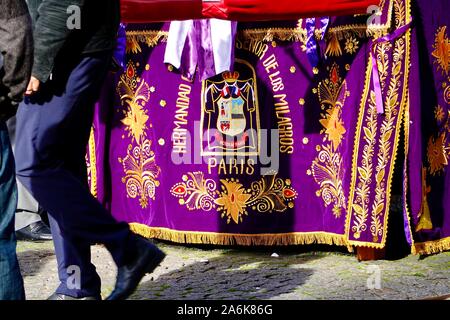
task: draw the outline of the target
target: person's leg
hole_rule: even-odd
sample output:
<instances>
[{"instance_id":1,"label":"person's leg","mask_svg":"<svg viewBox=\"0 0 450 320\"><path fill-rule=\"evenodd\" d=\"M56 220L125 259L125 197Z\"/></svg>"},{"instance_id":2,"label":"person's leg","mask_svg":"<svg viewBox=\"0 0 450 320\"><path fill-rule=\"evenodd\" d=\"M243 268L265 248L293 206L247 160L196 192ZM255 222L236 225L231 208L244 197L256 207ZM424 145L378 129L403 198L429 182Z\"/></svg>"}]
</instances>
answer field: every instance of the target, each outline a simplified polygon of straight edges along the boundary
<instances>
[{"instance_id":1,"label":"person's leg","mask_svg":"<svg viewBox=\"0 0 450 320\"><path fill-rule=\"evenodd\" d=\"M17 118L16 162L18 178L37 200L57 222L65 241L76 247L81 238L84 244L102 243L109 250L118 268L118 273L115 289L108 299L123 299L129 296L135 289L145 273L152 272L164 258L165 254L150 242L132 234L127 223L119 223L112 216L91 194L86 186L67 159L71 152L84 145L76 159L84 157L89 135L94 104L110 63L111 53L100 53L83 57L75 66L69 68L69 76L67 81L59 81L57 72L53 72L53 80L42 87L38 94L27 100L20 106ZM73 119L79 119L84 116L89 117L88 128L84 123L74 123ZM89 265L88 257L77 257L83 260L83 265ZM64 83L64 89L60 91L53 86ZM62 66L70 66L70 61L66 61ZM71 140L75 142L72 150L70 144Z\"/></svg>"},{"instance_id":2,"label":"person's leg","mask_svg":"<svg viewBox=\"0 0 450 320\"><path fill-rule=\"evenodd\" d=\"M61 294L77 298L84 297L100 297L101 289L101 282L100 278L96 272L95 266L90 262L91 258L91 249L89 244L80 239L75 242L75 246L72 241L66 241L59 227L58 222L49 215L49 220L53 237L57 261L60 284L54 293Z\"/></svg>"},{"instance_id":3,"label":"person's leg","mask_svg":"<svg viewBox=\"0 0 450 320\"><path fill-rule=\"evenodd\" d=\"M16 238L24 240L51 240L50 228L44 223L40 214L39 213L39 205L37 202L21 183L17 180L17 184L18 200L15 218L15 224ZM16 118L15 116L7 121L7 124L10 141L14 154L16 123Z\"/></svg>"},{"instance_id":4,"label":"person's leg","mask_svg":"<svg viewBox=\"0 0 450 320\"><path fill-rule=\"evenodd\" d=\"M16 242L14 230L14 218L17 202L17 194L14 167L14 162L12 152L10 145L6 125L0 122L0 300L18 300L25 299L23 280L21 275L16 253Z\"/></svg>"},{"instance_id":5,"label":"person's leg","mask_svg":"<svg viewBox=\"0 0 450 320\"><path fill-rule=\"evenodd\" d=\"M75 245L78 239L85 239L87 243L104 243L110 251L116 263L120 266L126 263L125 259L127 255L126 246L132 236L127 223L117 223L111 215L90 193L85 184L67 166L66 159L67 149L71 147L70 142L79 139L80 143L73 147L78 148L81 143L87 145L88 139L83 132L91 130L73 121L83 115L91 119L96 95L106 74L109 63L109 53L83 57L70 72L64 88L60 93L55 86L61 83L56 72L54 76L54 82L45 85L37 95L21 104L17 116L16 159L17 175L19 179L35 198L49 213L58 223L65 240L70 241Z\"/></svg>"}]
</instances>

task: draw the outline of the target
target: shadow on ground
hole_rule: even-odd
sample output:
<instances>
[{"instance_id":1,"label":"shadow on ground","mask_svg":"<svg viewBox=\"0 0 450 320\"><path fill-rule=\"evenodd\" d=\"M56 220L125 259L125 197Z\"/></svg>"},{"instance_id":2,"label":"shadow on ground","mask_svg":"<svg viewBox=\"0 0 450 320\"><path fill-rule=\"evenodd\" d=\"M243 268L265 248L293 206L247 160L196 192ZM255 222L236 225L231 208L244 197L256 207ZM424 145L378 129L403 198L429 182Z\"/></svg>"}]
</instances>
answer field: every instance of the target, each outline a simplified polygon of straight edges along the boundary
<instances>
[{"instance_id":1,"label":"shadow on ground","mask_svg":"<svg viewBox=\"0 0 450 320\"><path fill-rule=\"evenodd\" d=\"M322 258L324 255L311 253L310 255L300 254L297 259L293 248L277 248L277 252L272 248L247 248L243 254L244 248L226 250L222 256L207 260L190 262L178 269L161 275L155 280L145 281L141 283L137 291L130 299L168 299L175 300L218 299L222 300L233 299L257 300L268 299L291 293L301 286L313 275L314 271L309 268L302 267L303 263ZM279 258L270 257L269 251L281 253ZM201 246L203 250L207 246Z\"/></svg>"},{"instance_id":2,"label":"shadow on ground","mask_svg":"<svg viewBox=\"0 0 450 320\"><path fill-rule=\"evenodd\" d=\"M29 250L17 253L18 258L22 275L24 277L34 276L39 274L44 267L46 263L54 258L54 251L52 250L42 249L44 250Z\"/></svg>"}]
</instances>

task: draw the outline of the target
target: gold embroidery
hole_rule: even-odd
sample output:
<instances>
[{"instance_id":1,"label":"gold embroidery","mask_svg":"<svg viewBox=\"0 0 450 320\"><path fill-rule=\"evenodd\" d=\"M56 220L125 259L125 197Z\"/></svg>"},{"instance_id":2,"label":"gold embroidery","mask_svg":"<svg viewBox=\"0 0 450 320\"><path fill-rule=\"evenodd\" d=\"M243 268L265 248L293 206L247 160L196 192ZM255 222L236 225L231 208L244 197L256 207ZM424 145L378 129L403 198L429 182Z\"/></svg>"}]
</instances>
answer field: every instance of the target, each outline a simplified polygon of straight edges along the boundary
<instances>
[{"instance_id":1,"label":"gold embroidery","mask_svg":"<svg viewBox=\"0 0 450 320\"><path fill-rule=\"evenodd\" d=\"M378 70L380 78L380 83L383 90L385 89L386 85L386 81L388 74L389 63L389 59L388 54L392 48L392 44L388 42L383 42L381 43L376 45L376 49L377 55L376 55Z\"/></svg>"},{"instance_id":2,"label":"gold embroidery","mask_svg":"<svg viewBox=\"0 0 450 320\"><path fill-rule=\"evenodd\" d=\"M367 226L366 222L368 217L368 210L370 191L370 184L373 171L373 162L374 150L376 142L377 128L377 115L374 91L371 91L369 103L369 108L366 117L366 125L364 128L364 139L367 143L363 150L361 164L358 168L359 178L359 182L355 190L356 196L352 208L355 213L354 224L352 228L353 235L355 239L360 239L361 233L367 230Z\"/></svg>"},{"instance_id":3,"label":"gold embroidery","mask_svg":"<svg viewBox=\"0 0 450 320\"><path fill-rule=\"evenodd\" d=\"M227 222L229 223L231 219L237 224L243 221L242 215L247 213L246 209L248 200L251 198L251 195L246 193L246 191L243 186L239 181L235 181L221 180L222 184L222 188L221 197L215 200L215 202L223 212L222 217L226 215L227 217Z\"/></svg>"},{"instance_id":4,"label":"gold embroidery","mask_svg":"<svg viewBox=\"0 0 450 320\"><path fill-rule=\"evenodd\" d=\"M378 242L379 238L384 235L383 224L380 219L382 214L389 208L387 206L388 202L386 197L387 191L387 182L386 168L388 167L391 154L391 146L392 148L391 136L395 133L397 116L399 111L397 109L400 104L399 99L399 91L401 88L401 75L402 64L405 57L405 42L404 38L400 38L394 42L393 60L390 83L385 104L385 111L383 123L381 124L380 131L379 148L378 161L375 172L375 178L376 184L374 201L372 205L371 224L370 229L374 242ZM401 23L406 15L403 1L396 0L395 13L396 21ZM391 167L394 165L391 162Z\"/></svg>"},{"instance_id":5,"label":"gold embroidery","mask_svg":"<svg viewBox=\"0 0 450 320\"><path fill-rule=\"evenodd\" d=\"M352 37L361 38L369 37L371 36L375 37L379 37L383 36L388 33L391 27L392 21L393 0L381 0L379 5L381 12L385 12L384 16L386 17L386 22L383 24L375 24L375 23L368 25L367 23L361 24L353 24L334 26L330 27L325 37L327 41L336 41L331 39L335 38L338 41Z\"/></svg>"},{"instance_id":6,"label":"gold embroidery","mask_svg":"<svg viewBox=\"0 0 450 320\"><path fill-rule=\"evenodd\" d=\"M430 209L428 203L428 195L431 191L431 187L427 185L426 172L426 168L422 168L422 199L421 210L419 214L419 222L416 228L416 232L418 232L422 230L429 230L433 229L433 225L432 225Z\"/></svg>"},{"instance_id":7,"label":"gold embroidery","mask_svg":"<svg viewBox=\"0 0 450 320\"><path fill-rule=\"evenodd\" d=\"M168 31L150 30L143 30L141 31L127 31L126 34L127 39L126 48L126 52L135 54L142 52L141 43L145 44L149 47L154 47L160 42L166 42L168 37Z\"/></svg>"},{"instance_id":8,"label":"gold embroidery","mask_svg":"<svg viewBox=\"0 0 450 320\"><path fill-rule=\"evenodd\" d=\"M384 91L386 96L385 107L385 115L376 119L383 119L382 123L377 125L377 132L381 135L375 140L379 141L379 145L374 154L374 171L370 183L370 191L374 187L375 194L370 196L368 206L371 213L371 222L370 231L373 239L364 241L350 240L353 245L377 248L384 248L386 241L386 232L388 224L388 218L391 184L400 133L399 122L407 111L408 101L408 82L410 55L410 45L411 31L407 29L406 34L395 40L395 46L392 50L392 57L387 65L393 65L389 72L389 84ZM362 133L368 136L367 127L367 111L370 105L369 96L371 85L372 60L369 56L364 91L362 95L358 124L355 137L355 147L353 153L352 180L350 188L349 203L346 224L346 235L357 239L349 232L353 231L354 221L358 215L353 207L358 197L356 190L361 187L361 179L364 174L360 172L361 162L361 154L367 146L361 143L363 138ZM409 0L396 0L391 2L395 10L395 23L393 27L398 28L409 22L411 18L411 4ZM362 233L357 235L358 239L362 237Z\"/></svg>"},{"instance_id":9,"label":"gold embroidery","mask_svg":"<svg viewBox=\"0 0 450 320\"><path fill-rule=\"evenodd\" d=\"M178 183L171 188L171 194L180 199L179 201L181 205L185 205L190 210L198 210L209 211L217 206L214 204L217 186L215 181L211 179L205 179L203 172L194 172L183 176L182 178L183 182Z\"/></svg>"},{"instance_id":10,"label":"gold embroidery","mask_svg":"<svg viewBox=\"0 0 450 320\"><path fill-rule=\"evenodd\" d=\"M359 48L359 42L353 37L351 37L346 40L345 49L345 50L348 54L352 54L356 53Z\"/></svg>"},{"instance_id":11,"label":"gold embroidery","mask_svg":"<svg viewBox=\"0 0 450 320\"><path fill-rule=\"evenodd\" d=\"M444 95L444 99L447 104L450 105L450 85L446 84L445 83Z\"/></svg>"},{"instance_id":12,"label":"gold embroidery","mask_svg":"<svg viewBox=\"0 0 450 320\"><path fill-rule=\"evenodd\" d=\"M335 35L331 35L333 36L330 36L325 54L329 56L334 56L338 57L342 55L342 51L339 40L337 38Z\"/></svg>"},{"instance_id":13,"label":"gold embroidery","mask_svg":"<svg viewBox=\"0 0 450 320\"><path fill-rule=\"evenodd\" d=\"M97 170L96 151L95 138L94 129L92 126L89 141L89 162L87 162L88 177L88 181L90 185L90 189L91 193L94 197L97 197L98 193L97 176Z\"/></svg>"},{"instance_id":14,"label":"gold embroidery","mask_svg":"<svg viewBox=\"0 0 450 320\"><path fill-rule=\"evenodd\" d=\"M346 132L343 121L342 122L341 116L342 110L338 107L334 107L327 110L324 118L319 121L325 129L325 133L328 137L328 139L333 145L335 151L340 144L343 138L343 136Z\"/></svg>"},{"instance_id":15,"label":"gold embroidery","mask_svg":"<svg viewBox=\"0 0 450 320\"><path fill-rule=\"evenodd\" d=\"M440 68L444 74L448 75L450 70L450 39L448 39L446 31L447 27L443 26L437 30L435 39L435 43L433 46L434 50L432 56L437 60L434 62L438 64L438 71Z\"/></svg>"},{"instance_id":16,"label":"gold embroidery","mask_svg":"<svg viewBox=\"0 0 450 320\"><path fill-rule=\"evenodd\" d=\"M316 192L317 196L321 196L326 208L333 203L334 205L332 210L333 214L336 218L340 217L342 212L342 208L346 209L346 202L343 187L342 155L337 151L340 145L346 132L342 118L342 110L348 93L346 83L339 75L338 67L336 64L331 67L329 78L320 83L317 91L321 105L326 110L321 115L322 119L319 120L324 129L320 132L325 135L324 142L328 140L329 143L323 146L317 146L318 155L312 164L311 171L315 180L321 188Z\"/></svg>"},{"instance_id":17,"label":"gold embroidery","mask_svg":"<svg viewBox=\"0 0 450 320\"><path fill-rule=\"evenodd\" d=\"M256 28L240 30L238 33L238 39L243 40L253 40L272 43L276 40L281 41L285 41L300 42L306 45L307 37L307 33L306 29L302 27L303 19L299 19L298 23L296 28L264 28L256 29Z\"/></svg>"},{"instance_id":18,"label":"gold embroidery","mask_svg":"<svg viewBox=\"0 0 450 320\"><path fill-rule=\"evenodd\" d=\"M429 169L430 173L434 176L435 175L444 169L444 167L448 165L449 149L446 145L446 134L447 133L443 132L435 139L432 137L429 138L427 150L427 156L429 165Z\"/></svg>"},{"instance_id":19,"label":"gold embroidery","mask_svg":"<svg viewBox=\"0 0 450 320\"><path fill-rule=\"evenodd\" d=\"M439 105L435 108L435 117L438 123L442 123L444 121L445 117L446 116L443 108Z\"/></svg>"},{"instance_id":20,"label":"gold embroidery","mask_svg":"<svg viewBox=\"0 0 450 320\"><path fill-rule=\"evenodd\" d=\"M126 131L129 131L129 136L133 136L133 137L138 143L141 136L146 136L145 129L147 129L146 124L149 118L146 110L136 102L130 101L128 104L129 107L125 118L120 121L126 126Z\"/></svg>"},{"instance_id":21,"label":"gold embroidery","mask_svg":"<svg viewBox=\"0 0 450 320\"><path fill-rule=\"evenodd\" d=\"M250 208L255 211L262 213L270 212L283 212L290 208L294 207L294 201L297 196L297 192L292 188L290 180L284 180L276 177L276 175L269 176L265 176L258 181L252 183L248 190L236 179L221 179L221 191L218 191L214 180L205 178L203 172L194 172L183 176L183 182L178 183L173 186L170 191L172 195L178 198L180 205L184 205L190 210L198 210L209 211L214 208L221 213L221 217L227 219L227 223L233 222L236 224L242 223L244 215L248 214L247 210Z\"/></svg>"},{"instance_id":22,"label":"gold embroidery","mask_svg":"<svg viewBox=\"0 0 450 320\"><path fill-rule=\"evenodd\" d=\"M200 136L205 136L205 141L200 139L201 156L216 156L231 155L236 156L243 155L247 156L252 155L259 155L261 142L260 119L258 98L258 91L256 73L255 69L249 62L240 59L236 59L235 66L239 72L226 72L219 76L203 81L202 88L201 103L202 109L200 121ZM223 96L221 93L223 89L238 93L236 96L232 95ZM230 137L236 138L236 142L230 143Z\"/></svg>"},{"instance_id":23,"label":"gold embroidery","mask_svg":"<svg viewBox=\"0 0 450 320\"><path fill-rule=\"evenodd\" d=\"M142 208L146 208L148 205L148 201L155 198L156 189L159 185L159 181L157 179L160 173L160 168L156 165L154 152L151 149L151 141L146 139L143 142L141 146L137 146L133 147L130 143L127 150L127 156L123 159L119 158L119 162L122 163L126 176L122 178L122 182L125 183L128 196L133 199L137 198L139 195L139 201Z\"/></svg>"},{"instance_id":24,"label":"gold embroidery","mask_svg":"<svg viewBox=\"0 0 450 320\"><path fill-rule=\"evenodd\" d=\"M150 89L147 83L137 77L136 67L130 61L125 72L121 77L117 87L117 91L120 97L122 104L127 108L123 112L125 117L121 121L125 126L125 130L128 131L128 136L132 138L127 150L127 154L124 159L120 158L118 160L123 166L125 175L122 180L126 187L128 196L133 199L139 197L139 201L142 208L146 208L150 199L155 199L156 188L159 184L158 177L160 173L160 168L156 165L154 152L151 147L152 143L146 137L147 124L150 118L144 108L145 104L150 100Z\"/></svg>"}]
</instances>

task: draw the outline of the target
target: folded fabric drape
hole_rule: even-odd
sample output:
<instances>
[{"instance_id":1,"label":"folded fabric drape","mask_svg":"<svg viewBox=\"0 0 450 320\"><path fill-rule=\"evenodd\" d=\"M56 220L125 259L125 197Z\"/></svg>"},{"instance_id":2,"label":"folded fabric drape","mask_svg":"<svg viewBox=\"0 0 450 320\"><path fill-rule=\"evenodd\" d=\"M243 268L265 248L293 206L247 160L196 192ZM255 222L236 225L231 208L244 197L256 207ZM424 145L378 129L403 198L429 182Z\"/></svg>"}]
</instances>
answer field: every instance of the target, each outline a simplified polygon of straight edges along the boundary
<instances>
[{"instance_id":1,"label":"folded fabric drape","mask_svg":"<svg viewBox=\"0 0 450 320\"><path fill-rule=\"evenodd\" d=\"M369 6L379 4L379 0L335 0L317 1L313 0L303 1L281 0L221 0L217 1L199 0L121 0L122 12L122 20L125 22L142 23L175 20L183 20L207 18L213 18L229 20L242 21L283 20L295 19L305 17L346 15L367 13Z\"/></svg>"},{"instance_id":2,"label":"folded fabric drape","mask_svg":"<svg viewBox=\"0 0 450 320\"><path fill-rule=\"evenodd\" d=\"M164 62L172 65L176 68L180 70L185 77L192 80L197 71L199 80L204 80L226 71L231 71L234 60L234 45L237 23L215 19L203 19L197 20L175 21L171 22L166 50L165 53Z\"/></svg>"}]
</instances>

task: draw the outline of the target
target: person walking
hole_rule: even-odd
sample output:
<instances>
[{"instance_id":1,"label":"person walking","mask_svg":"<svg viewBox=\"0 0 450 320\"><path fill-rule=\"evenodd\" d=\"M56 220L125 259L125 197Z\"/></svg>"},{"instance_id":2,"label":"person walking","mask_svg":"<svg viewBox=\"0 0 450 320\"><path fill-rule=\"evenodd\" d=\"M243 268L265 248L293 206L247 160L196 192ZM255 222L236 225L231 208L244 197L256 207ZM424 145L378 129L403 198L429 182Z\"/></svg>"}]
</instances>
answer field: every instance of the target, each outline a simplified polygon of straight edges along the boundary
<instances>
[{"instance_id":1,"label":"person walking","mask_svg":"<svg viewBox=\"0 0 450 320\"><path fill-rule=\"evenodd\" d=\"M15 218L15 231L17 240L28 241L47 241L52 240L52 237L50 229L46 222L47 215L45 211L41 208L37 202L19 181L17 181L18 200ZM14 154L15 144L16 118L13 117L7 121L7 126L10 140Z\"/></svg>"},{"instance_id":2,"label":"person walking","mask_svg":"<svg viewBox=\"0 0 450 320\"><path fill-rule=\"evenodd\" d=\"M17 204L17 192L15 176L14 161L6 125L6 121L15 114L17 107L23 96L30 78L33 55L33 45L31 27L31 21L26 4L24 0L0 0L0 46L1 58L0 79L0 300L25 300L24 288L16 253L16 241L14 229L14 216Z\"/></svg>"},{"instance_id":3,"label":"person walking","mask_svg":"<svg viewBox=\"0 0 450 320\"><path fill-rule=\"evenodd\" d=\"M118 268L116 285L108 300L125 299L133 292L144 275L153 271L165 257L164 253L148 240L132 233L127 223L116 221L112 216L88 191L85 154L93 119L94 105L111 64L120 18L120 0L29 0L28 5L33 20L35 48L32 76L26 92L27 96L19 108L17 116L16 143L16 169L17 177L48 214L55 247L60 285L48 299L57 300L83 299L88 300L101 299L101 283L95 267L91 262L90 246L94 244L105 244Z\"/></svg>"}]
</instances>

